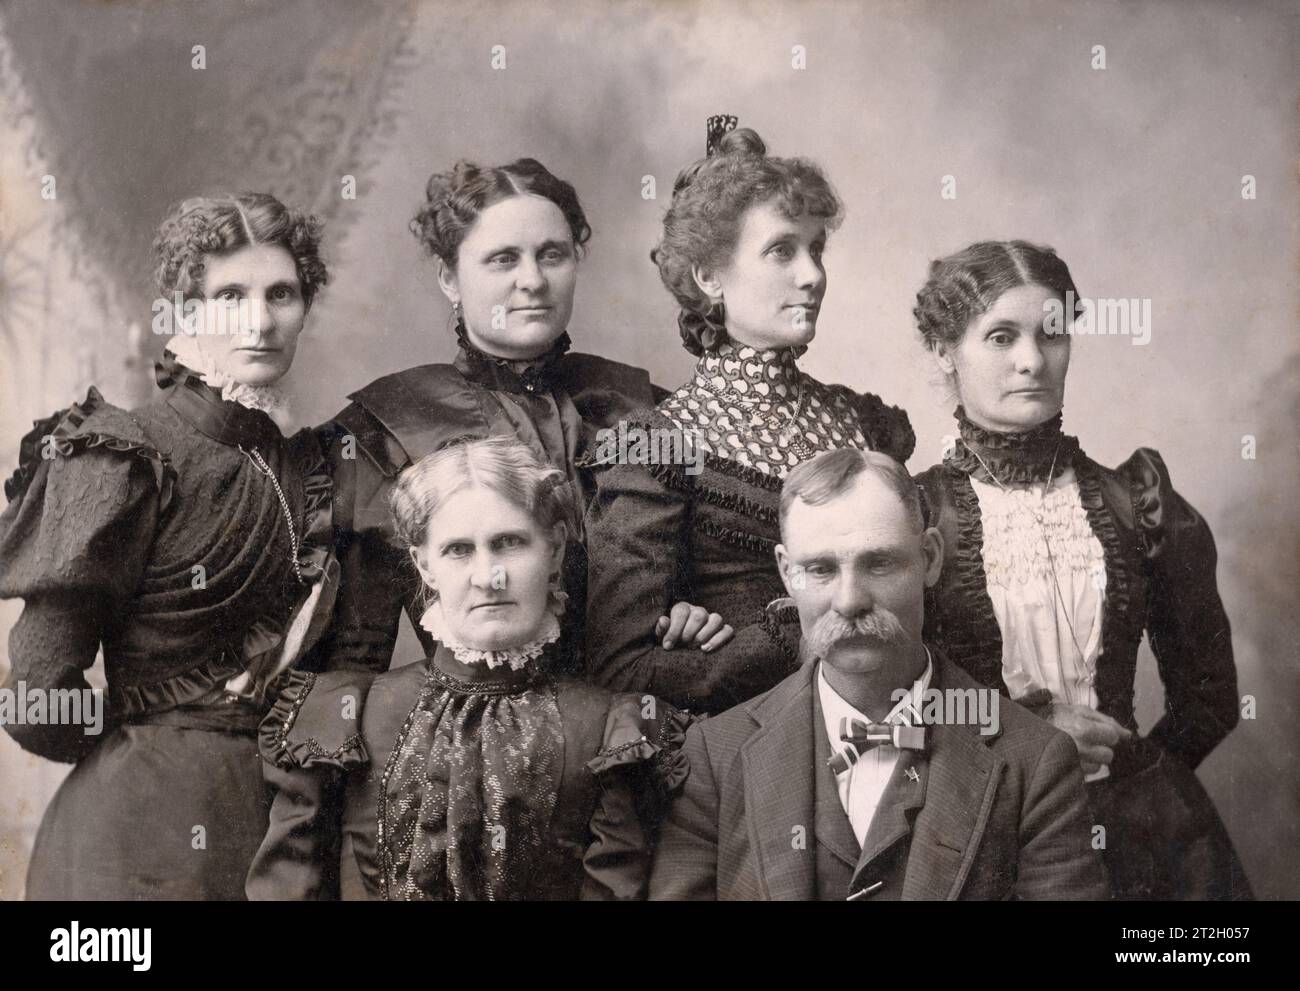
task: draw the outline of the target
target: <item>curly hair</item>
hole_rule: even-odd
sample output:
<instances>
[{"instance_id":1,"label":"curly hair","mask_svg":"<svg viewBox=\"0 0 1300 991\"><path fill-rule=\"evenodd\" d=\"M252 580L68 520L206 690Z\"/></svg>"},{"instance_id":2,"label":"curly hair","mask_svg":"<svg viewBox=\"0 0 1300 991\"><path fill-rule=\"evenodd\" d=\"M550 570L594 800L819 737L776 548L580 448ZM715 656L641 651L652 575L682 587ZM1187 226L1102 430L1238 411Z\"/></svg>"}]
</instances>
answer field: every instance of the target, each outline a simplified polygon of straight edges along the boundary
<instances>
[{"instance_id":1,"label":"curly hair","mask_svg":"<svg viewBox=\"0 0 1300 991\"><path fill-rule=\"evenodd\" d=\"M152 246L156 260L155 281L159 293L165 297L179 290L187 299L204 295L204 255L223 254L254 245L279 245L293 257L305 304L309 307L319 289L328 282L328 271L319 251L323 224L317 217L288 207L269 193L244 192L186 199L174 208L159 228Z\"/></svg>"},{"instance_id":2,"label":"curly hair","mask_svg":"<svg viewBox=\"0 0 1300 991\"><path fill-rule=\"evenodd\" d=\"M580 249L590 239L592 232L573 185L550 172L544 165L532 158L522 158L505 165L487 169L466 160L459 160L451 171L433 174L426 185L425 202L409 224L410 230L431 255L440 259L449 267L455 268L460 246L481 213L491 205L517 195L534 195L548 199L560 209L571 231L575 245Z\"/></svg>"},{"instance_id":3,"label":"curly hair","mask_svg":"<svg viewBox=\"0 0 1300 991\"><path fill-rule=\"evenodd\" d=\"M959 251L931 263L927 281L917 295L913 314L924 346L932 351L941 345L952 347L959 343L971 321L986 313L1007 290L1026 285L1038 285L1058 293L1064 303L1067 291L1074 293L1076 316L1080 308L1078 291L1066 264L1051 248L1020 240L976 242Z\"/></svg>"},{"instance_id":4,"label":"curly hair","mask_svg":"<svg viewBox=\"0 0 1300 991\"><path fill-rule=\"evenodd\" d=\"M738 243L745 213L750 207L775 200L784 214L793 220L805 214L824 219L828 232L837 228L843 219L843 205L820 167L806 159L767 156L765 143L753 129L741 128L724 134L714 155L691 163L677 175L670 207L664 216L662 238L651 254L663 282L680 305L679 325L684 347L697 357L725 342L724 312L700 289L692 274L693 267L716 270L729 264Z\"/></svg>"}]
</instances>

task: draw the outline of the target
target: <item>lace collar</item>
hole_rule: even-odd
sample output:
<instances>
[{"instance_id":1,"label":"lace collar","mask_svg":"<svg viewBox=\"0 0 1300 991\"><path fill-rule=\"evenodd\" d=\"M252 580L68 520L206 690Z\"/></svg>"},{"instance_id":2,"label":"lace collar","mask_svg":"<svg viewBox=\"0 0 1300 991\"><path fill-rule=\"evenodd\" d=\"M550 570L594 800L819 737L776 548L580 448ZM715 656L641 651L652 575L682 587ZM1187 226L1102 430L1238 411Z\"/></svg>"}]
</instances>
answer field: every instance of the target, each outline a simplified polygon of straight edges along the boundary
<instances>
[{"instance_id":1,"label":"lace collar","mask_svg":"<svg viewBox=\"0 0 1300 991\"><path fill-rule=\"evenodd\" d=\"M457 322L456 331L459 348L454 364L463 374L489 387L515 392L522 391L531 392L548 391L552 372L559 360L571 347L571 341L567 332L561 334L546 353L536 358L524 360L506 359L483 351L470 341L462 320Z\"/></svg>"},{"instance_id":2,"label":"lace collar","mask_svg":"<svg viewBox=\"0 0 1300 991\"><path fill-rule=\"evenodd\" d=\"M695 379L696 385L704 390L746 403L772 403L793 399L799 394L802 375L796 363L805 348L758 349L728 341L702 356L697 362Z\"/></svg>"},{"instance_id":3,"label":"lace collar","mask_svg":"<svg viewBox=\"0 0 1300 991\"><path fill-rule=\"evenodd\" d=\"M272 386L255 386L237 381L218 368L212 356L200 346L194 338L179 333L170 339L165 349L164 359L168 353L198 376L200 380L218 391L222 400L237 403L245 408L270 414L281 412L287 408L287 400L280 390Z\"/></svg>"},{"instance_id":4,"label":"lace collar","mask_svg":"<svg viewBox=\"0 0 1300 991\"><path fill-rule=\"evenodd\" d=\"M499 668L507 668L511 671L521 671L541 657L548 646L559 640L561 633L558 617L549 612L538 637L521 646L504 650L482 650L468 646L458 641L447 633L440 602L434 602L420 618L419 625L444 647L451 651L457 660L465 665L484 667L489 671Z\"/></svg>"},{"instance_id":5,"label":"lace collar","mask_svg":"<svg viewBox=\"0 0 1300 991\"><path fill-rule=\"evenodd\" d=\"M166 390L166 402L192 427L206 436L228 446L249 448L276 444L283 438L280 430L267 413L232 400L223 399L219 387L205 382L200 373L177 360L175 354L168 351L155 364L155 380L160 388Z\"/></svg>"},{"instance_id":6,"label":"lace collar","mask_svg":"<svg viewBox=\"0 0 1300 991\"><path fill-rule=\"evenodd\" d=\"M996 432L980 427L968 418L963 407L959 405L954 414L959 423L960 441L944 459L946 464L982 482L993 484L1028 484L1045 480L1051 465L1053 479L1071 467L1079 449L1077 438L1062 433L1062 413L1024 432Z\"/></svg>"}]
</instances>

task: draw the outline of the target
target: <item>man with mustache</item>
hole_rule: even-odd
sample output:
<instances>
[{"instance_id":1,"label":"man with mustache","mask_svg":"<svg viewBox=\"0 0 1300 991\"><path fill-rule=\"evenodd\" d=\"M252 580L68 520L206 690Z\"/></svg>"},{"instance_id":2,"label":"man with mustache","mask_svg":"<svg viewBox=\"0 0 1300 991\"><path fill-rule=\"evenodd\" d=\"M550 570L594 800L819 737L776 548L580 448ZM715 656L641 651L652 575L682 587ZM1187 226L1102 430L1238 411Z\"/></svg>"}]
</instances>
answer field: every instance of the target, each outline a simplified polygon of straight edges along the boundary
<instances>
[{"instance_id":1,"label":"man with mustache","mask_svg":"<svg viewBox=\"0 0 1300 991\"><path fill-rule=\"evenodd\" d=\"M926 725L922 700L932 694L977 689L978 685L921 638L925 591L941 574L943 546L939 531L926 527L917 489L901 465L879 453L844 448L819 455L787 474L780 502L781 543L776 548L777 565L799 615L801 666L774 689L690 728L685 745L691 771L660 834L649 891L653 899L1079 899L1108 897L1108 885L1092 831L1075 747L1068 736L1003 698L996 732L970 722Z\"/></svg>"}]
</instances>

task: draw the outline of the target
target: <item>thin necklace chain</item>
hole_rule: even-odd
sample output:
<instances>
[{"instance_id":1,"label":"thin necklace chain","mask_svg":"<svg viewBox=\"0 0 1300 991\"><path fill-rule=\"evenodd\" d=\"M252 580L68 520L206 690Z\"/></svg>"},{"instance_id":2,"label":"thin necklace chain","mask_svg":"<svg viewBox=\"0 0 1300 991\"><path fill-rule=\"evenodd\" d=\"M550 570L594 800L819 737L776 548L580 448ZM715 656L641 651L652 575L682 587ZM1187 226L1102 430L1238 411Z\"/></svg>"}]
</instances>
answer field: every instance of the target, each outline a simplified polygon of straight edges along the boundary
<instances>
[{"instance_id":1,"label":"thin necklace chain","mask_svg":"<svg viewBox=\"0 0 1300 991\"><path fill-rule=\"evenodd\" d=\"M779 444L784 443L793 449L797 456L805 460L815 453L804 440L799 430L799 420L805 411L807 396L807 391L804 387L802 376L796 379L797 387L795 411L788 423L782 426L780 415L774 410L767 413L759 412L756 408L760 403L770 402L775 406L780 404L780 399L760 399L756 400L733 393L725 395L706 381L701 381L704 390L722 403L733 403L740 408L762 418L768 429L777 433Z\"/></svg>"},{"instance_id":2,"label":"thin necklace chain","mask_svg":"<svg viewBox=\"0 0 1300 991\"><path fill-rule=\"evenodd\" d=\"M1062 593L1051 544L1047 534L1045 522L1045 502L1054 477L1054 472L1061 445L1058 441L1034 517L1038 523L1046 551L1054 589L1058 601L1061 607L1060 614L1064 616L1066 624L1090 685L1093 681L1095 664L1089 664L1084 651L1079 642L1070 615L1070 611ZM995 475L976 449L963 441L967 449L974 456L991 480L1010 497L1012 490ZM1062 682L1069 702L1073 694L1067 680Z\"/></svg>"},{"instance_id":3,"label":"thin necklace chain","mask_svg":"<svg viewBox=\"0 0 1300 991\"><path fill-rule=\"evenodd\" d=\"M241 444L239 448L241 452L250 458L256 468L269 479L279 500L283 515L289 530L291 541L291 564L297 580L301 584L308 584L302 575L299 562L299 538L293 523L292 516L287 500L276 477L256 447L246 451Z\"/></svg>"}]
</instances>

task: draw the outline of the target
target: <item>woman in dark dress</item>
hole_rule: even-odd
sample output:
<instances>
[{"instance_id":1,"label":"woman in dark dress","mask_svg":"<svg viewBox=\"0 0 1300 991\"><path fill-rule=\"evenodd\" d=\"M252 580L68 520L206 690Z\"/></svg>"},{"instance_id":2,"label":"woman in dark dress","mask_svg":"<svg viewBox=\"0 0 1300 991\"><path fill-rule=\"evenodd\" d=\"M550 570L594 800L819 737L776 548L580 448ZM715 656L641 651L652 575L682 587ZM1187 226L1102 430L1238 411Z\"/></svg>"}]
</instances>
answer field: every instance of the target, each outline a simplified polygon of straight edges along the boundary
<instances>
[{"instance_id":1,"label":"woman in dark dress","mask_svg":"<svg viewBox=\"0 0 1300 991\"><path fill-rule=\"evenodd\" d=\"M248 866L266 827L270 801L256 759L256 727L270 708L268 687L316 635L312 612L329 597L330 484L322 449L309 431L286 440L267 413L279 400L271 385L289 369L308 310L328 275L318 253L320 224L265 194L188 199L162 225L155 244L162 311L198 334L173 336L157 369L158 397L130 412L108 404L93 387L85 401L40 422L22 442L19 469L5 486L9 505L0 520L0 595L26 600L10 638L11 688L88 691L85 673L102 647L107 683L107 720L102 735L86 735L79 725L6 725L12 736L33 754L76 764L46 810L30 861L26 893L36 899L240 899ZM173 292L186 303L172 312Z\"/></svg>"},{"instance_id":2,"label":"woman in dark dress","mask_svg":"<svg viewBox=\"0 0 1300 991\"><path fill-rule=\"evenodd\" d=\"M320 431L334 472L337 497L335 521L342 578L335 623L311 664L321 669L351 667L383 672L390 664L403 608L414 622L422 585L405 552L396 542L387 503L395 478L407 465L457 439L505 436L523 443L566 475L586 501L590 475L578 467L601 428L662 396L645 371L588 354L571 353L568 332L580 259L591 230L573 187L527 157L493 169L464 162L428 180L425 203L411 224L412 231L436 260L440 287L453 307L459 351L453 363L423 365L380 378L349 396L351 403ZM571 659L580 644L586 569L580 534L571 534L564 586L572 599L562 654ZM416 630L426 651L433 646L425 630Z\"/></svg>"},{"instance_id":3,"label":"woman in dark dress","mask_svg":"<svg viewBox=\"0 0 1300 991\"><path fill-rule=\"evenodd\" d=\"M568 531L576 520L566 476L522 444L500 437L451 445L404 470L391 495L396 528L431 600L420 622L436 643L430 657L379 675L355 669L313 674L295 672L261 731L266 777L277 789L269 831L250 872L247 891L253 899L323 899L339 894L338 850L347 835L366 897L396 900L532 900L643 897L656 815L687 773L678 748L688 720L651 696L617 695L556 673L563 597L560 573Z\"/></svg>"},{"instance_id":4,"label":"woman in dark dress","mask_svg":"<svg viewBox=\"0 0 1300 991\"><path fill-rule=\"evenodd\" d=\"M944 571L925 608L928 632L972 677L1026 705L1073 737L1078 747L1096 822L1105 828L1104 854L1117 899L1216 899L1249 897L1249 886L1217 813L1192 771L1238 721L1237 684L1229 624L1215 584L1215 543L1206 522L1174 489L1160 454L1141 448L1115 470L1087 458L1075 437L1062 433L1062 406L1075 315L1064 308L1079 295L1065 263L1049 249L1014 241L977 243L933 264L914 311L923 340L956 390L960 437L943 461L918 477L945 543ZM1133 710L1137 648L1146 632L1166 691L1164 714L1147 737L1139 736Z\"/></svg>"},{"instance_id":5,"label":"woman in dark dress","mask_svg":"<svg viewBox=\"0 0 1300 991\"><path fill-rule=\"evenodd\" d=\"M820 169L808 160L770 157L756 132L732 129L736 118L711 118L707 155L680 173L654 256L664 283L682 307L679 323L684 346L699 359L693 377L657 407L629 417L627 436L676 437L678 458L600 451L597 494L588 514L589 593L587 671L596 683L623 690L647 690L694 711L718 712L771 688L796 666L792 639L780 627L794 618L793 611L766 608L785 594L775 563L779 491L786 471L822 451L847 446L883 451L904 462L915 444L907 415L870 394L819 382L800 370L795 362L812 340L828 280L821 252L841 216L841 204ZM654 620L679 598L700 605L735 626L735 640L706 652L675 650Z\"/></svg>"}]
</instances>

